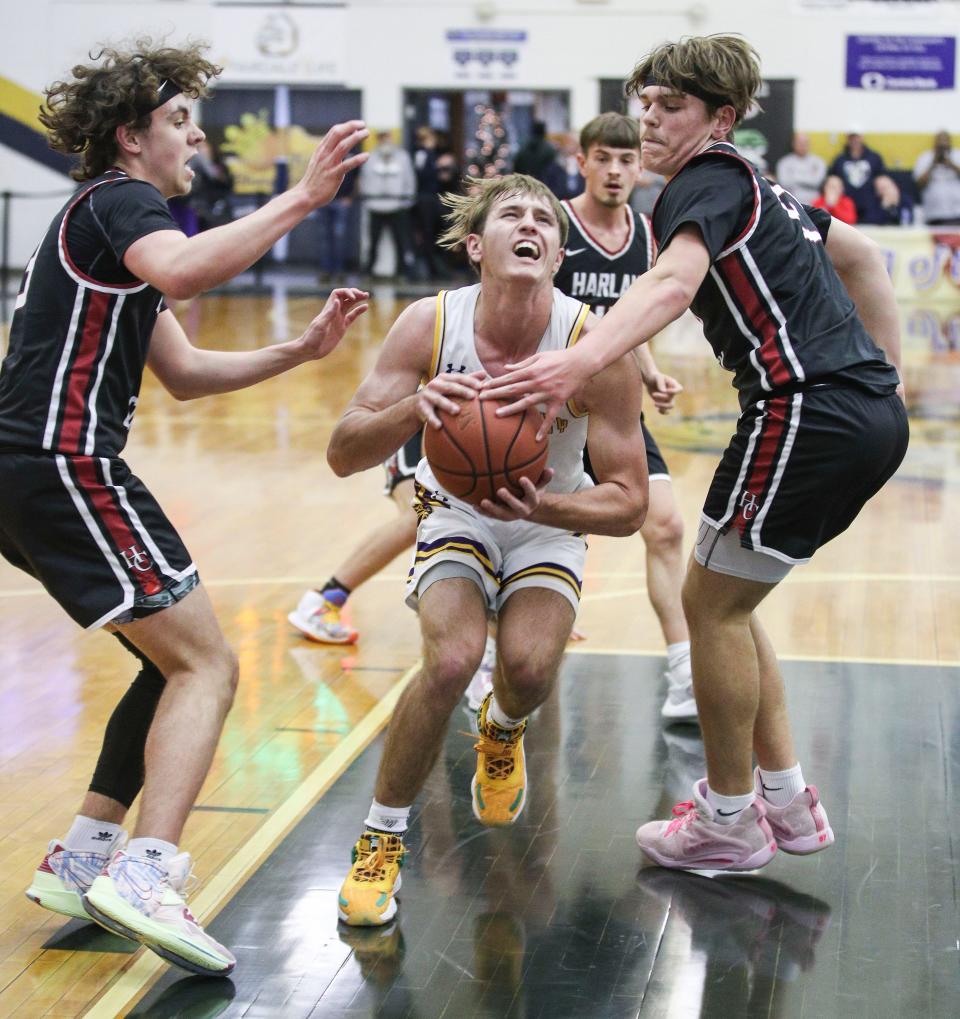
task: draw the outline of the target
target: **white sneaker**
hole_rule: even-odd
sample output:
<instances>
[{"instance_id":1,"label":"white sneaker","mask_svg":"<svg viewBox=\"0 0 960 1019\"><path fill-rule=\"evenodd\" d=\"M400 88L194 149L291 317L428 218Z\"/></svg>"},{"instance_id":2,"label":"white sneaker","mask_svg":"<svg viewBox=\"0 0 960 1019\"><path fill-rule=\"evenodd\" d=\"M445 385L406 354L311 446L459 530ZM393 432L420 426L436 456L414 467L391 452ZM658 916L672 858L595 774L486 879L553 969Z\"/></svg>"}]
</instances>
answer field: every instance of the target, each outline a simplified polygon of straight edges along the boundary
<instances>
[{"instance_id":1,"label":"white sneaker","mask_svg":"<svg viewBox=\"0 0 960 1019\"><path fill-rule=\"evenodd\" d=\"M687 670L679 677L669 670L664 673L668 683L667 696L661 709L661 717L668 722L696 722L698 718L697 706L693 691L692 678Z\"/></svg>"},{"instance_id":2,"label":"white sneaker","mask_svg":"<svg viewBox=\"0 0 960 1019\"><path fill-rule=\"evenodd\" d=\"M123 843L127 833L122 832L115 838L104 832L104 852L77 851L67 849L57 839L50 841L45 857L35 872L30 886L25 893L28 899L49 910L68 916L84 920L92 920L81 899L107 864L112 850Z\"/></svg>"},{"instance_id":3,"label":"white sneaker","mask_svg":"<svg viewBox=\"0 0 960 1019\"><path fill-rule=\"evenodd\" d=\"M188 852L179 854L163 865L146 858L132 856L122 850L115 853L104 872L96 878L83 898L84 905L90 916L107 929L143 944L166 960L191 972L207 975L226 975L233 970L236 960L230 952L204 931L186 906L184 895L191 876L191 864Z\"/></svg>"},{"instance_id":4,"label":"white sneaker","mask_svg":"<svg viewBox=\"0 0 960 1019\"><path fill-rule=\"evenodd\" d=\"M469 710L476 712L486 696L493 688L492 678L496 657L496 646L495 639L488 635L483 656L479 667L466 689L464 694Z\"/></svg>"},{"instance_id":5,"label":"white sneaker","mask_svg":"<svg viewBox=\"0 0 960 1019\"><path fill-rule=\"evenodd\" d=\"M288 614L288 621L310 639L321 643L336 644L354 644L358 638L358 632L343 623L341 619L341 607L329 602L317 591L309 590L301 598L296 609Z\"/></svg>"}]
</instances>

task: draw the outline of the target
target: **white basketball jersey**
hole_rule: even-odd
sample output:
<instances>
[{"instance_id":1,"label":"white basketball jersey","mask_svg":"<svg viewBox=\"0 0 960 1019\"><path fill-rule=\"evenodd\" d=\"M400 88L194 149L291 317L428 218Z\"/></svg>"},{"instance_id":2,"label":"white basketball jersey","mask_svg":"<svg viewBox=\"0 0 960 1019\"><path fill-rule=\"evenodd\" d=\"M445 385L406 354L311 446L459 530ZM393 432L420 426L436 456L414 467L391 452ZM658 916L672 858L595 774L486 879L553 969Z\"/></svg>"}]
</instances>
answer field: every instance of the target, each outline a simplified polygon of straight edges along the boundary
<instances>
[{"instance_id":1,"label":"white basketball jersey","mask_svg":"<svg viewBox=\"0 0 960 1019\"><path fill-rule=\"evenodd\" d=\"M480 290L480 283L450 291L442 291L437 295L434 342L429 379L445 372L461 372L466 374L485 370L476 351L474 330L475 312ZM552 426L548 439L548 466L556 471L546 490L567 493L593 484L583 468L583 451L587 436L587 414L570 399ZM563 350L577 342L590 307L554 289L551 316L536 352ZM416 480L430 490L442 490L424 457L419 463Z\"/></svg>"}]
</instances>

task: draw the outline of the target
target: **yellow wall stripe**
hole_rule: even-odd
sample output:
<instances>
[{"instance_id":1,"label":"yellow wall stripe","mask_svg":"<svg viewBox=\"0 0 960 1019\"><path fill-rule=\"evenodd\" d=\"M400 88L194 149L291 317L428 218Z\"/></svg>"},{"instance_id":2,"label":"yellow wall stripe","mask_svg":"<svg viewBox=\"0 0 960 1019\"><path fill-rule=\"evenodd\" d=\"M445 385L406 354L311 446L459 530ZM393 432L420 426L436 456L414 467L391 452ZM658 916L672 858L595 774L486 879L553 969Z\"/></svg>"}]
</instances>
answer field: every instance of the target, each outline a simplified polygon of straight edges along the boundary
<instances>
[{"instance_id":1,"label":"yellow wall stripe","mask_svg":"<svg viewBox=\"0 0 960 1019\"><path fill-rule=\"evenodd\" d=\"M40 133L45 131L39 120L39 109L43 101L43 96L27 89L5 77L0 76L0 113L18 121L28 127Z\"/></svg>"}]
</instances>

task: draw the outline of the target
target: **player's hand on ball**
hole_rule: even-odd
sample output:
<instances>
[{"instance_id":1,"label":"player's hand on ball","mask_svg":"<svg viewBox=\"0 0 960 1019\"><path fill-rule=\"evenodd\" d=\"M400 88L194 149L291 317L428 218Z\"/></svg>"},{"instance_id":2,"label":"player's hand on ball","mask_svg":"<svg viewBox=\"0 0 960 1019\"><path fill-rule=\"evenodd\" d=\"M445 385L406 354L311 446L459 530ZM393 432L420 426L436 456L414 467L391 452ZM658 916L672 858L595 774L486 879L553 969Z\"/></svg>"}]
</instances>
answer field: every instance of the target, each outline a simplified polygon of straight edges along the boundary
<instances>
[{"instance_id":1,"label":"player's hand on ball","mask_svg":"<svg viewBox=\"0 0 960 1019\"><path fill-rule=\"evenodd\" d=\"M509 488L503 486L497 490L497 501L485 499L479 503L478 508L483 514L502 521L510 521L530 518L540 505L543 491L552 479L555 473L552 468L545 468L536 485L527 477L522 477L518 480L523 493L519 496Z\"/></svg>"},{"instance_id":2,"label":"player's hand on ball","mask_svg":"<svg viewBox=\"0 0 960 1019\"><path fill-rule=\"evenodd\" d=\"M473 399L482 387L483 380L487 377L485 372L477 371L470 374L452 372L437 375L425 386L419 390L417 398L417 411L420 419L437 430L443 426L437 414L438 409L454 415L459 413L461 401Z\"/></svg>"},{"instance_id":3,"label":"player's hand on ball","mask_svg":"<svg viewBox=\"0 0 960 1019\"><path fill-rule=\"evenodd\" d=\"M320 359L326 356L336 347L351 324L368 309L368 292L353 288L339 288L332 291L321 312L309 325L299 341L303 348L307 359Z\"/></svg>"}]
</instances>

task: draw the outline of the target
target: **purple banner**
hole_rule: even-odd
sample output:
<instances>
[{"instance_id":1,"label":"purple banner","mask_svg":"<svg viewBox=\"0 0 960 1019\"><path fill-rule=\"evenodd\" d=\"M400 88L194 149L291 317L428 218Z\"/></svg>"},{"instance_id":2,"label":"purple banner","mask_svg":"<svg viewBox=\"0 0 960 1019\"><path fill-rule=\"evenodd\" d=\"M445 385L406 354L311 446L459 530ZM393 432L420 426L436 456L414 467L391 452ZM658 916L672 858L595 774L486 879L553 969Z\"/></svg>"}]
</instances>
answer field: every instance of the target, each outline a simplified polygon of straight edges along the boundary
<instances>
[{"instance_id":1,"label":"purple banner","mask_svg":"<svg viewBox=\"0 0 960 1019\"><path fill-rule=\"evenodd\" d=\"M919 36L847 35L846 87L880 91L925 91L954 89L955 80L956 38L951 36Z\"/></svg>"}]
</instances>

